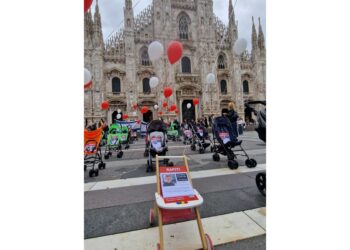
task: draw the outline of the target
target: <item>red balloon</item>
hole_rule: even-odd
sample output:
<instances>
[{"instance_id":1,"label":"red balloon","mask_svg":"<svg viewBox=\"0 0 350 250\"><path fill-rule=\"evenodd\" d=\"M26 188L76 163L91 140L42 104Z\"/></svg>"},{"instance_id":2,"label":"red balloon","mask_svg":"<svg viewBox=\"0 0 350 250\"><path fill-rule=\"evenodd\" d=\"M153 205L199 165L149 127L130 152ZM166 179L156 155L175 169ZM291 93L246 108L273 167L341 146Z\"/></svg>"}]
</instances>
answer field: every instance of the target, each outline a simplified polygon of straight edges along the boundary
<instances>
[{"instance_id":1,"label":"red balloon","mask_svg":"<svg viewBox=\"0 0 350 250\"><path fill-rule=\"evenodd\" d=\"M139 105L135 104L133 106L134 110L136 110L138 106Z\"/></svg>"},{"instance_id":2,"label":"red balloon","mask_svg":"<svg viewBox=\"0 0 350 250\"><path fill-rule=\"evenodd\" d=\"M141 111L142 114L146 113L148 111L148 107L144 106L142 106Z\"/></svg>"},{"instance_id":3,"label":"red balloon","mask_svg":"<svg viewBox=\"0 0 350 250\"><path fill-rule=\"evenodd\" d=\"M175 111L177 108L176 104L174 104L170 106L170 111Z\"/></svg>"},{"instance_id":4,"label":"red balloon","mask_svg":"<svg viewBox=\"0 0 350 250\"><path fill-rule=\"evenodd\" d=\"M89 9L93 1L94 0L84 0L84 13Z\"/></svg>"},{"instance_id":5,"label":"red balloon","mask_svg":"<svg viewBox=\"0 0 350 250\"><path fill-rule=\"evenodd\" d=\"M109 108L109 104L108 101L103 101L101 104L101 109L103 110L107 110Z\"/></svg>"},{"instance_id":6,"label":"red balloon","mask_svg":"<svg viewBox=\"0 0 350 250\"><path fill-rule=\"evenodd\" d=\"M179 110L177 109L175 109L175 113L178 114L179 112Z\"/></svg>"},{"instance_id":7,"label":"red balloon","mask_svg":"<svg viewBox=\"0 0 350 250\"><path fill-rule=\"evenodd\" d=\"M124 119L128 119L129 116L127 114L123 114L122 118Z\"/></svg>"},{"instance_id":8,"label":"red balloon","mask_svg":"<svg viewBox=\"0 0 350 250\"><path fill-rule=\"evenodd\" d=\"M199 99L198 98L194 98L193 100L193 104L196 105L198 105L199 101Z\"/></svg>"},{"instance_id":9,"label":"red balloon","mask_svg":"<svg viewBox=\"0 0 350 250\"><path fill-rule=\"evenodd\" d=\"M160 115L162 115L163 114L161 110L160 112L157 113Z\"/></svg>"},{"instance_id":10,"label":"red balloon","mask_svg":"<svg viewBox=\"0 0 350 250\"><path fill-rule=\"evenodd\" d=\"M171 96L172 94L172 88L171 87L168 87L164 88L164 96L167 98Z\"/></svg>"},{"instance_id":11,"label":"red balloon","mask_svg":"<svg viewBox=\"0 0 350 250\"><path fill-rule=\"evenodd\" d=\"M84 88L85 90L92 86L92 80L90 81L85 84L84 83Z\"/></svg>"},{"instance_id":12,"label":"red balloon","mask_svg":"<svg viewBox=\"0 0 350 250\"><path fill-rule=\"evenodd\" d=\"M168 102L163 102L162 106L165 108L165 106L166 108L168 104L166 103Z\"/></svg>"},{"instance_id":13,"label":"red balloon","mask_svg":"<svg viewBox=\"0 0 350 250\"><path fill-rule=\"evenodd\" d=\"M167 51L168 58L170 63L173 64L177 62L182 56L182 50L183 52L182 44L180 42L176 41L172 41L168 46Z\"/></svg>"}]
</instances>

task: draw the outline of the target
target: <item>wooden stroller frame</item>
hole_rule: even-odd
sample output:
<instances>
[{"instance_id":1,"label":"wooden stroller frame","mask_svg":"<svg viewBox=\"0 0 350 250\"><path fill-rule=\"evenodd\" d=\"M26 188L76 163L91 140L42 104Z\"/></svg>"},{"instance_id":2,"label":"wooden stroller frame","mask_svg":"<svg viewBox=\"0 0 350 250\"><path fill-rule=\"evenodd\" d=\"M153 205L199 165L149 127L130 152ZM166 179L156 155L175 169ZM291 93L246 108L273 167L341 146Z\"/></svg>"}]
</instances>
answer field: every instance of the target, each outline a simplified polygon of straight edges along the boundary
<instances>
[{"instance_id":1,"label":"wooden stroller frame","mask_svg":"<svg viewBox=\"0 0 350 250\"><path fill-rule=\"evenodd\" d=\"M209 235L205 234L201 220L200 214L198 208L203 202L203 199L199 193L194 189L195 194L198 198L198 200L188 201L184 204L178 204L177 202L171 203L166 204L163 199L161 195L161 189L160 176L159 161L165 158L170 159L183 159L186 169L189 181L193 188L192 180L190 176L187 158L185 155L181 156L160 156L156 155L156 167L157 189L157 193L155 195L156 201L154 205L154 217L158 217L159 231L159 235L160 243L157 244L158 249L164 250L163 222L164 218L163 214L163 210L168 210L177 211L180 215L176 219L186 219L191 218L187 214L183 213L184 217L181 217L181 211L189 210L193 208L199 231L202 245L204 250L209 250L214 249L212 242ZM150 214L150 223L152 224L151 220L152 208ZM176 222L175 220L171 222Z\"/></svg>"}]
</instances>

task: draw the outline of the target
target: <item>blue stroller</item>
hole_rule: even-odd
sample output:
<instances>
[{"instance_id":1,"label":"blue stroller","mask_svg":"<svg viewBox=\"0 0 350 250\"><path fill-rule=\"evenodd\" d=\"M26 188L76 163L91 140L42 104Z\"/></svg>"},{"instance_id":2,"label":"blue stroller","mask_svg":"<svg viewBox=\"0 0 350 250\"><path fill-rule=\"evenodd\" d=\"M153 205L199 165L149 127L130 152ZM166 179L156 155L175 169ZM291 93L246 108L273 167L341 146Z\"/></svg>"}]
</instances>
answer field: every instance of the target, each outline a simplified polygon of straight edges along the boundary
<instances>
[{"instance_id":1,"label":"blue stroller","mask_svg":"<svg viewBox=\"0 0 350 250\"><path fill-rule=\"evenodd\" d=\"M244 153L239 155L244 156L247 158L245 163L248 168L252 168L256 167L257 163L255 159L249 158L249 157L241 145L243 140L238 140L233 131L232 125L226 116L221 116L214 119L213 124L213 153L214 151L213 160L218 162L220 159L219 153L220 154L227 156L228 162L228 167L231 169L237 169L239 165L235 159L237 158L235 152L242 152ZM234 150L237 145L241 149Z\"/></svg>"}]
</instances>

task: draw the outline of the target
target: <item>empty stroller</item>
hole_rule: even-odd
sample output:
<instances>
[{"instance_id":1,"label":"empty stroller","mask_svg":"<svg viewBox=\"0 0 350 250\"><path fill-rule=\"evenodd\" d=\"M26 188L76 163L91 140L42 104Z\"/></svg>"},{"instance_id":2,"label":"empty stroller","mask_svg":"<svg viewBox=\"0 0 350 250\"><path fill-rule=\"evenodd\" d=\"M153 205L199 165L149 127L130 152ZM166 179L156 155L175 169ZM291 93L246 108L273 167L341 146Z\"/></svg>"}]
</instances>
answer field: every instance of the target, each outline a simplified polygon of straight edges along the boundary
<instances>
[{"instance_id":1,"label":"empty stroller","mask_svg":"<svg viewBox=\"0 0 350 250\"><path fill-rule=\"evenodd\" d=\"M167 144L167 139L166 132L167 130L165 124L160 120L152 120L148 126L147 130L146 141L146 145L145 156L148 157L147 162L147 167L146 172L154 171L153 164L155 161L151 159L153 158L157 155L161 156L165 156L167 151L168 151ZM164 164L171 166L172 164L168 159L164 159Z\"/></svg>"},{"instance_id":2,"label":"empty stroller","mask_svg":"<svg viewBox=\"0 0 350 250\"><path fill-rule=\"evenodd\" d=\"M89 167L93 168L89 171L89 177L98 176L99 172L99 169L104 169L106 164L104 163L102 159L102 155L100 147L100 143L102 136L102 127L101 127L91 131L89 131L85 129L84 134L84 171L86 171L88 167ZM98 169L95 169L95 164L98 164Z\"/></svg>"},{"instance_id":3,"label":"empty stroller","mask_svg":"<svg viewBox=\"0 0 350 250\"><path fill-rule=\"evenodd\" d=\"M117 153L117 157L120 158L123 156L123 153L121 145L121 140L119 139L118 132L118 127L116 124L112 124L109 129L107 137L107 144L106 144L104 157L105 159L109 159L110 156L112 156L112 151L118 152Z\"/></svg>"},{"instance_id":4,"label":"empty stroller","mask_svg":"<svg viewBox=\"0 0 350 250\"><path fill-rule=\"evenodd\" d=\"M129 146L130 134L129 128L127 126L121 125L121 131L119 135L119 138L121 142L121 144L126 144L125 147L125 149L127 149L131 146Z\"/></svg>"},{"instance_id":5,"label":"empty stroller","mask_svg":"<svg viewBox=\"0 0 350 250\"><path fill-rule=\"evenodd\" d=\"M220 155L218 154L227 155L229 168L234 169L238 169L238 162L235 160L236 156L234 152L242 151L245 154L241 155L247 157L245 163L248 168L252 168L256 166L257 162L253 159L249 157L241 145L242 141L237 139L237 138L234 134L232 126L230 122L227 117L221 116L214 119L213 124L213 139L214 143L213 149L214 153L213 158L214 161L220 161ZM238 150L233 150L234 146L238 146L241 148ZM218 143L215 142L216 139Z\"/></svg>"},{"instance_id":6,"label":"empty stroller","mask_svg":"<svg viewBox=\"0 0 350 250\"><path fill-rule=\"evenodd\" d=\"M167 131L167 136L169 140L175 141L179 141L180 138L177 124L173 122L172 122L168 128Z\"/></svg>"},{"instance_id":7,"label":"empty stroller","mask_svg":"<svg viewBox=\"0 0 350 250\"><path fill-rule=\"evenodd\" d=\"M196 150L196 145L198 145L199 149L199 153L202 154L204 153L206 148L211 145L211 141L209 139L208 132L206 131L205 127L200 124L201 123L196 124L194 123L190 123L189 126L191 128L193 136L191 147L191 150L194 151Z\"/></svg>"}]
</instances>

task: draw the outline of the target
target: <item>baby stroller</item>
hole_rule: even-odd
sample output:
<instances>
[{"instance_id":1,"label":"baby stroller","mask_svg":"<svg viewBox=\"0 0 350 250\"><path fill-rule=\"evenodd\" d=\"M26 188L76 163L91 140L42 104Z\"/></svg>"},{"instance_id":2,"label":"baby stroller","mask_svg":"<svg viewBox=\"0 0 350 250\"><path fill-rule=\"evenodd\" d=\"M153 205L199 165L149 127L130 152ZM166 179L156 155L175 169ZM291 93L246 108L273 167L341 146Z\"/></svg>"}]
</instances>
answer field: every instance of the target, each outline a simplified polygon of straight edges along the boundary
<instances>
[{"instance_id":1,"label":"baby stroller","mask_svg":"<svg viewBox=\"0 0 350 250\"><path fill-rule=\"evenodd\" d=\"M193 136L191 147L191 150L194 151L196 150L196 145L198 145L199 149L199 153L202 154L204 153L206 148L211 145L211 141L209 142L205 141L209 139L208 133L205 128L205 127L200 124L190 123L189 126L191 129Z\"/></svg>"},{"instance_id":2,"label":"baby stroller","mask_svg":"<svg viewBox=\"0 0 350 250\"><path fill-rule=\"evenodd\" d=\"M238 163L235 159L237 155L233 152L244 152L240 155L248 158L245 163L248 168L256 167L257 163L254 159L250 158L242 147L241 145L242 141L237 139L237 138L234 134L232 126L228 118L224 116L221 116L214 119L213 124L213 149L214 153L213 158L214 161L219 161L220 159L219 153L220 154L227 156L228 160L228 167L231 169L238 169ZM237 150L232 150L237 146L241 148ZM217 140L217 143L214 141Z\"/></svg>"},{"instance_id":3,"label":"baby stroller","mask_svg":"<svg viewBox=\"0 0 350 250\"><path fill-rule=\"evenodd\" d=\"M170 140L175 141L179 140L179 134L177 126L174 122L172 122L167 130L167 136Z\"/></svg>"},{"instance_id":4,"label":"baby stroller","mask_svg":"<svg viewBox=\"0 0 350 250\"><path fill-rule=\"evenodd\" d=\"M252 101L245 103L245 107L256 115L258 124L256 128L255 129L257 132L260 140L264 141L266 144L266 101ZM261 172L256 175L256 184L258 189L263 196L266 196L266 172ZM254 105L255 104L261 104L265 107L259 110L261 111L255 111L257 110L250 105Z\"/></svg>"},{"instance_id":5,"label":"baby stroller","mask_svg":"<svg viewBox=\"0 0 350 250\"><path fill-rule=\"evenodd\" d=\"M102 136L102 127L101 127L91 131L85 129L84 134L84 171L86 171L88 167L89 167L93 168L89 171L89 177L98 176L99 172L99 169L105 169L105 164L102 159L102 155L100 147L100 143ZM95 169L95 164L98 164L98 169Z\"/></svg>"},{"instance_id":6,"label":"baby stroller","mask_svg":"<svg viewBox=\"0 0 350 250\"><path fill-rule=\"evenodd\" d=\"M167 142L167 137L166 132L167 130L165 124L160 120L154 120L149 123L147 130L146 141L146 148L144 156L148 157L147 162L147 167L146 172L150 172L154 171L153 164L155 161L151 159L153 158L157 155L161 156L165 156L167 151L168 151ZM172 162L169 162L169 159L164 159L163 161L165 165L173 166Z\"/></svg>"},{"instance_id":7,"label":"baby stroller","mask_svg":"<svg viewBox=\"0 0 350 250\"><path fill-rule=\"evenodd\" d=\"M189 126L189 125L186 124L182 129L183 138L183 142L185 145L190 144L192 144L192 140L193 136L192 131Z\"/></svg>"},{"instance_id":8,"label":"baby stroller","mask_svg":"<svg viewBox=\"0 0 350 250\"><path fill-rule=\"evenodd\" d=\"M118 128L117 124L112 124L109 129L107 137L107 144L105 148L105 152L104 157L105 159L109 159L110 156L112 156L112 151L116 151L117 153L117 158L121 158L123 156L123 152L121 146L121 142L118 135L117 130L118 132Z\"/></svg>"},{"instance_id":9,"label":"baby stroller","mask_svg":"<svg viewBox=\"0 0 350 250\"><path fill-rule=\"evenodd\" d=\"M125 149L128 149L130 147L129 144L130 135L129 128L126 126L121 125L121 128L119 136L118 134L121 144L126 144L125 147Z\"/></svg>"}]
</instances>

